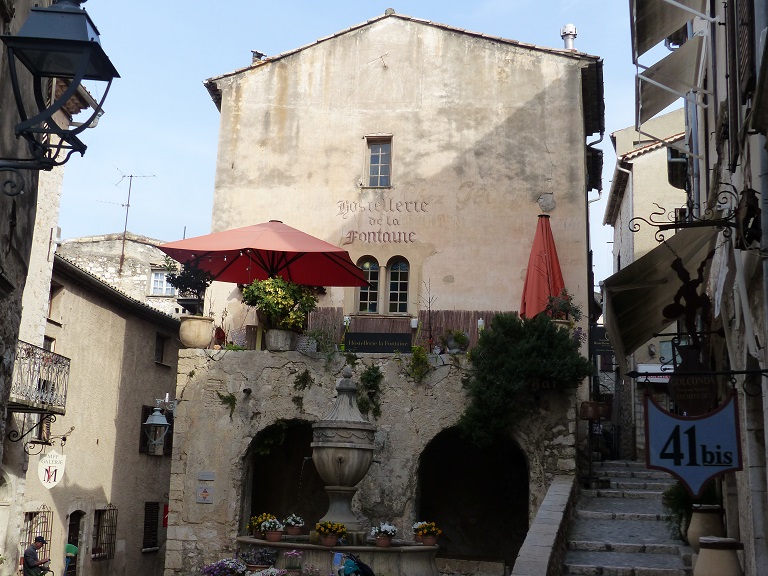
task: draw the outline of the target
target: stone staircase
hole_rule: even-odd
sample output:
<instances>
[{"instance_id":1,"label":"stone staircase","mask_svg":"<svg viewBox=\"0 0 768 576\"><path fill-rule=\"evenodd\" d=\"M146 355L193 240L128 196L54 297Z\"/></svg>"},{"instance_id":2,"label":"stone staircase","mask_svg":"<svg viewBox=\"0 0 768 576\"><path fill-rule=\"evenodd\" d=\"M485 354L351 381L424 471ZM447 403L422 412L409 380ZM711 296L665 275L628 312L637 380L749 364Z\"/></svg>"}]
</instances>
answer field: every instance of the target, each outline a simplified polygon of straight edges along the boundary
<instances>
[{"instance_id":1,"label":"stone staircase","mask_svg":"<svg viewBox=\"0 0 768 576\"><path fill-rule=\"evenodd\" d=\"M576 511L568 534L568 548L564 564L564 576L590 575L601 576L692 576L691 557L693 550L681 541L662 510L662 492L675 481L668 473L647 470L642 462L614 461L594 464L593 474L605 488L583 489L576 504Z\"/></svg>"}]
</instances>

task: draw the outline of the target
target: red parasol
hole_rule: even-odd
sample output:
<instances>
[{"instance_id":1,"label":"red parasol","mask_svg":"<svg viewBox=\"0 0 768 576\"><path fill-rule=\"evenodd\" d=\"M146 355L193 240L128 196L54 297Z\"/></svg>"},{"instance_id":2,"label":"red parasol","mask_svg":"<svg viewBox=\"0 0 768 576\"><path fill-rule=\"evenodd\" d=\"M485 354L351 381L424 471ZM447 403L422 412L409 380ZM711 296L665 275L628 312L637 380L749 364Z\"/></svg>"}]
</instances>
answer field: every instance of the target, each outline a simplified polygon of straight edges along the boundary
<instances>
[{"instance_id":1,"label":"red parasol","mask_svg":"<svg viewBox=\"0 0 768 576\"><path fill-rule=\"evenodd\" d=\"M559 296L565 286L549 221L549 215L538 215L538 222L527 269L520 309L520 317L532 318L546 309L549 297Z\"/></svg>"},{"instance_id":2,"label":"red parasol","mask_svg":"<svg viewBox=\"0 0 768 576\"><path fill-rule=\"evenodd\" d=\"M278 276L299 284L313 286L368 286L363 273L352 261L347 251L343 249L277 221L268 222L163 244L157 247L180 263L194 262L202 269L211 272L217 281L248 284L257 279L261 280Z\"/></svg>"}]
</instances>

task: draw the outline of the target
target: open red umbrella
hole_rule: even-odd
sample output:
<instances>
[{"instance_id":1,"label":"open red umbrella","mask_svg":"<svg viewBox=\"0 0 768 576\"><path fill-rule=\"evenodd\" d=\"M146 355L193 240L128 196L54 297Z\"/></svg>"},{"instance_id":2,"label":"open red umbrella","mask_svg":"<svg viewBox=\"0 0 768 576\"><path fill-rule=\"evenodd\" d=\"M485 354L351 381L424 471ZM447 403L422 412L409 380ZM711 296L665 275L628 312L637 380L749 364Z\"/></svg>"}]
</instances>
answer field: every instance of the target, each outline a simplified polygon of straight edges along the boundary
<instances>
[{"instance_id":1,"label":"open red umbrella","mask_svg":"<svg viewBox=\"0 0 768 576\"><path fill-rule=\"evenodd\" d=\"M158 248L180 263L195 262L199 268L209 271L217 281L248 284L257 279L261 280L278 276L299 284L313 286L368 286L363 273L352 261L347 251L276 220L254 225L162 244Z\"/></svg>"},{"instance_id":2,"label":"open red umbrella","mask_svg":"<svg viewBox=\"0 0 768 576\"><path fill-rule=\"evenodd\" d=\"M564 282L551 229L548 215L539 215L537 227L529 260L523 291L522 300L519 313L521 317L532 318L546 309L549 298L560 294L564 288Z\"/></svg>"}]
</instances>

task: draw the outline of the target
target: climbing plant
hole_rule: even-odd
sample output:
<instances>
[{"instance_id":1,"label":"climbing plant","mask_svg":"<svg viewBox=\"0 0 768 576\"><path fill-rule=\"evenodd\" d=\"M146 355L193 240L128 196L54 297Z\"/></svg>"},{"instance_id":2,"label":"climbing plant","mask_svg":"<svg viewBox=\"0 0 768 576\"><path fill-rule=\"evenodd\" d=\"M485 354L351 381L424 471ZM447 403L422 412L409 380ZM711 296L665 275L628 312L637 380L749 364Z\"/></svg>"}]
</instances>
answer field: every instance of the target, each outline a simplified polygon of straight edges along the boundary
<instances>
[{"instance_id":1,"label":"climbing plant","mask_svg":"<svg viewBox=\"0 0 768 576\"><path fill-rule=\"evenodd\" d=\"M381 414L380 399L381 393L380 385L384 377L378 365L371 365L366 368L361 375L357 389L356 398L358 407L363 414L369 413L377 419Z\"/></svg>"}]
</instances>

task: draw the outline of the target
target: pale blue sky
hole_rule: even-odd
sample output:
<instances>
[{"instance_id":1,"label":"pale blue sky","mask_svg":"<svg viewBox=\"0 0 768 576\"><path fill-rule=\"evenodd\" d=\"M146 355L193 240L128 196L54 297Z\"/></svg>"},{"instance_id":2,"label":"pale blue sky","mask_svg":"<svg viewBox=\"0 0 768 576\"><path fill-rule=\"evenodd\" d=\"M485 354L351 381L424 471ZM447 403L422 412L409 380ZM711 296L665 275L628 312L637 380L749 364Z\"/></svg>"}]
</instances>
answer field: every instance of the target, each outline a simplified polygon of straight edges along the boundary
<instances>
[{"instance_id":1,"label":"pale blue sky","mask_svg":"<svg viewBox=\"0 0 768 576\"><path fill-rule=\"evenodd\" d=\"M106 113L97 127L82 134L88 150L83 158L75 157L66 165L60 219L63 238L123 231L128 183L121 175L151 176L133 180L128 231L167 241L188 237L209 233L219 114L203 85L203 80L249 65L253 49L272 55L295 48L380 15L390 6L400 13L482 33L561 49L560 27L573 22L578 30L576 49L605 59L606 136L600 147L605 151L603 200L591 205L596 282L611 274L611 231L601 225L614 162L609 133L634 123L633 67L630 55L629 9L627 0L384 0L285 0L279 3L256 0L224 0L214 2L167 0L119 2L112 0L92 0L83 5L99 29L103 47L123 78L115 81L105 104Z\"/></svg>"}]
</instances>

